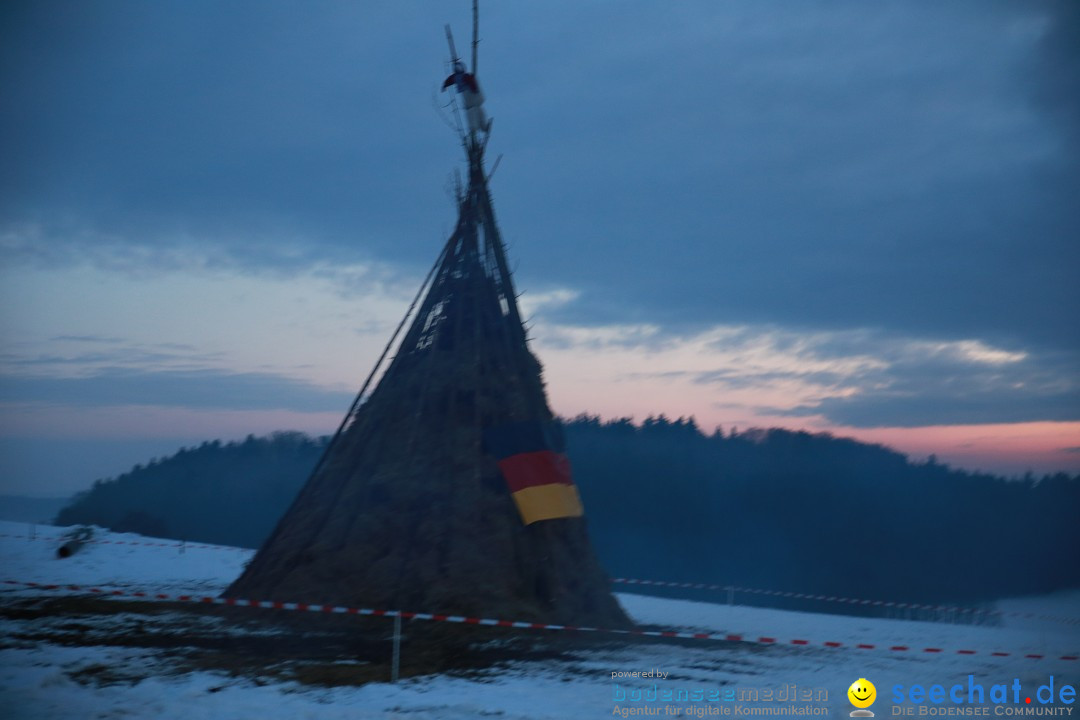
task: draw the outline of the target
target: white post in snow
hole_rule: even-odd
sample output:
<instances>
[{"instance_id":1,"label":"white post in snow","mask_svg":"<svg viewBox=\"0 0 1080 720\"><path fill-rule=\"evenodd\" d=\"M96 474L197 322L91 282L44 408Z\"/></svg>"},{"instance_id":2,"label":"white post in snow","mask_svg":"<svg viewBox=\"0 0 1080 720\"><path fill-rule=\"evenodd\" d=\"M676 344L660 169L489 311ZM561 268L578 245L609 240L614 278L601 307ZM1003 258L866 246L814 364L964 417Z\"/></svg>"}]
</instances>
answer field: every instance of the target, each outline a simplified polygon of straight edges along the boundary
<instances>
[{"instance_id":1,"label":"white post in snow","mask_svg":"<svg viewBox=\"0 0 1080 720\"><path fill-rule=\"evenodd\" d=\"M400 612L394 618L394 625L391 678L391 683L397 683L399 678L400 660L401 626L401 617Z\"/></svg>"},{"instance_id":2,"label":"white post in snow","mask_svg":"<svg viewBox=\"0 0 1080 720\"><path fill-rule=\"evenodd\" d=\"M732 606L734 605L734 587L730 585L727 586L727 590L728 604Z\"/></svg>"}]
</instances>

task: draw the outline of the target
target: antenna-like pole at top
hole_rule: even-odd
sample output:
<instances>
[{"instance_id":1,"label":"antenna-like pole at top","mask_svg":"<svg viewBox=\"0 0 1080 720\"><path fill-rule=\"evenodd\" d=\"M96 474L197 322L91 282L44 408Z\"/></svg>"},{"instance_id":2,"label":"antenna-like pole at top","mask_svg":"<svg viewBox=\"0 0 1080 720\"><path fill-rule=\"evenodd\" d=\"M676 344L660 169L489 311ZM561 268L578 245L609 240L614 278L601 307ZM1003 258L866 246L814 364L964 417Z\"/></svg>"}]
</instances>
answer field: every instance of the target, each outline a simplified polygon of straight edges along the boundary
<instances>
[{"instance_id":1,"label":"antenna-like pole at top","mask_svg":"<svg viewBox=\"0 0 1080 720\"><path fill-rule=\"evenodd\" d=\"M447 24L444 27L450 51L452 63L456 63L459 59L456 50L450 26L451 25Z\"/></svg>"},{"instance_id":2,"label":"antenna-like pole at top","mask_svg":"<svg viewBox=\"0 0 1080 720\"><path fill-rule=\"evenodd\" d=\"M472 73L475 77L477 73L478 57L478 46L479 42L478 35L478 0L473 0L472 6L473 12L473 29L472 52Z\"/></svg>"}]
</instances>

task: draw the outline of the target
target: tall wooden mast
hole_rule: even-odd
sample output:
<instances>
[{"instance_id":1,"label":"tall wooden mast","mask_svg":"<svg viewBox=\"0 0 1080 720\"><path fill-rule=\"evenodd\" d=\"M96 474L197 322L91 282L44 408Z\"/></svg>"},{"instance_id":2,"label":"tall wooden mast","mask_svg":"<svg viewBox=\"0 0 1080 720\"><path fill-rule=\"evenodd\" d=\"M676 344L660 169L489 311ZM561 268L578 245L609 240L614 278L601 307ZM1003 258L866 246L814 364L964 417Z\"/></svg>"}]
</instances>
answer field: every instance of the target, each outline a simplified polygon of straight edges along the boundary
<instances>
[{"instance_id":1,"label":"tall wooden mast","mask_svg":"<svg viewBox=\"0 0 1080 720\"><path fill-rule=\"evenodd\" d=\"M536 621L616 627L629 624L590 545L580 504L561 446L561 431L548 405L539 362L528 348L505 250L496 222L483 161L491 124L460 132L468 163L468 184L458 199L458 221L416 299L423 298L384 374L371 392L372 371L312 475L265 544L225 595L237 597L529 619ZM474 70L475 66L477 10L474 3ZM514 448L519 439L534 446ZM528 478L513 476L524 468Z\"/></svg>"}]
</instances>

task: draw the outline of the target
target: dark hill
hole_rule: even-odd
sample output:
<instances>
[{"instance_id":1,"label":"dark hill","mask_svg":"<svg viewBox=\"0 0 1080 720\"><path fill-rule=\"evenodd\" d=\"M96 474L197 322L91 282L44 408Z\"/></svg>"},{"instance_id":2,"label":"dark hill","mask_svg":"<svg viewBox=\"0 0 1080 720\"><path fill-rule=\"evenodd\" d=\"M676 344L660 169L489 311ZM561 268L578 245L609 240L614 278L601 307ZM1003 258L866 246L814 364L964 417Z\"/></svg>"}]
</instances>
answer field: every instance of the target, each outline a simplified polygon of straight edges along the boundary
<instances>
[{"instance_id":1,"label":"dark hill","mask_svg":"<svg viewBox=\"0 0 1080 720\"><path fill-rule=\"evenodd\" d=\"M326 439L315 440L297 432L280 432L264 438L249 437L241 442L206 442L196 448L183 448L171 457L152 460L116 478L96 481L90 490L80 494L56 516L57 525L92 523L115 530L194 541L256 548L266 538L307 477L324 448Z\"/></svg>"},{"instance_id":2,"label":"dark hill","mask_svg":"<svg viewBox=\"0 0 1080 720\"><path fill-rule=\"evenodd\" d=\"M566 423L568 447L596 551L611 575L740 585L921 602L971 602L1010 594L1039 593L1080 585L1080 525L1074 518L1080 503L1080 478L1061 475L1016 480L955 470L937 462L915 463L887 448L824 435L777 430L705 435L690 421L650 418L641 425L583 417ZM233 443L211 442L135 468L116 479L100 481L57 515L58 524L93 523L121 530L196 541L259 547L300 488L326 443L297 433L280 433Z\"/></svg>"}]
</instances>

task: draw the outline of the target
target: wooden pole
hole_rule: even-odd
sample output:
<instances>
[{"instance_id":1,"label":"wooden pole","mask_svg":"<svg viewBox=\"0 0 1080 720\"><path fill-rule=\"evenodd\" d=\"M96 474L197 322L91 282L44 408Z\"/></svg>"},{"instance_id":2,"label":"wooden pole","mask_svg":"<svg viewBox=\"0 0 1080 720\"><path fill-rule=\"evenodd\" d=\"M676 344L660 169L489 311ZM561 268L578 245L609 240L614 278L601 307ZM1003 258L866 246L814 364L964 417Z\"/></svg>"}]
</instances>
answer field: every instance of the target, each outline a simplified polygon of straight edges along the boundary
<instances>
[{"instance_id":1,"label":"wooden pole","mask_svg":"<svg viewBox=\"0 0 1080 720\"><path fill-rule=\"evenodd\" d=\"M448 23L444 27L451 55L451 59L452 63L456 63L459 59L456 50L451 29Z\"/></svg>"},{"instance_id":2,"label":"wooden pole","mask_svg":"<svg viewBox=\"0 0 1080 720\"><path fill-rule=\"evenodd\" d=\"M475 77L477 73L478 59L478 46L479 42L478 35L478 0L473 0L473 29L472 52L472 73Z\"/></svg>"},{"instance_id":3,"label":"wooden pole","mask_svg":"<svg viewBox=\"0 0 1080 720\"><path fill-rule=\"evenodd\" d=\"M392 654L391 683L398 683L400 672L400 656L401 634L401 616L399 612L394 618L393 648Z\"/></svg>"}]
</instances>

